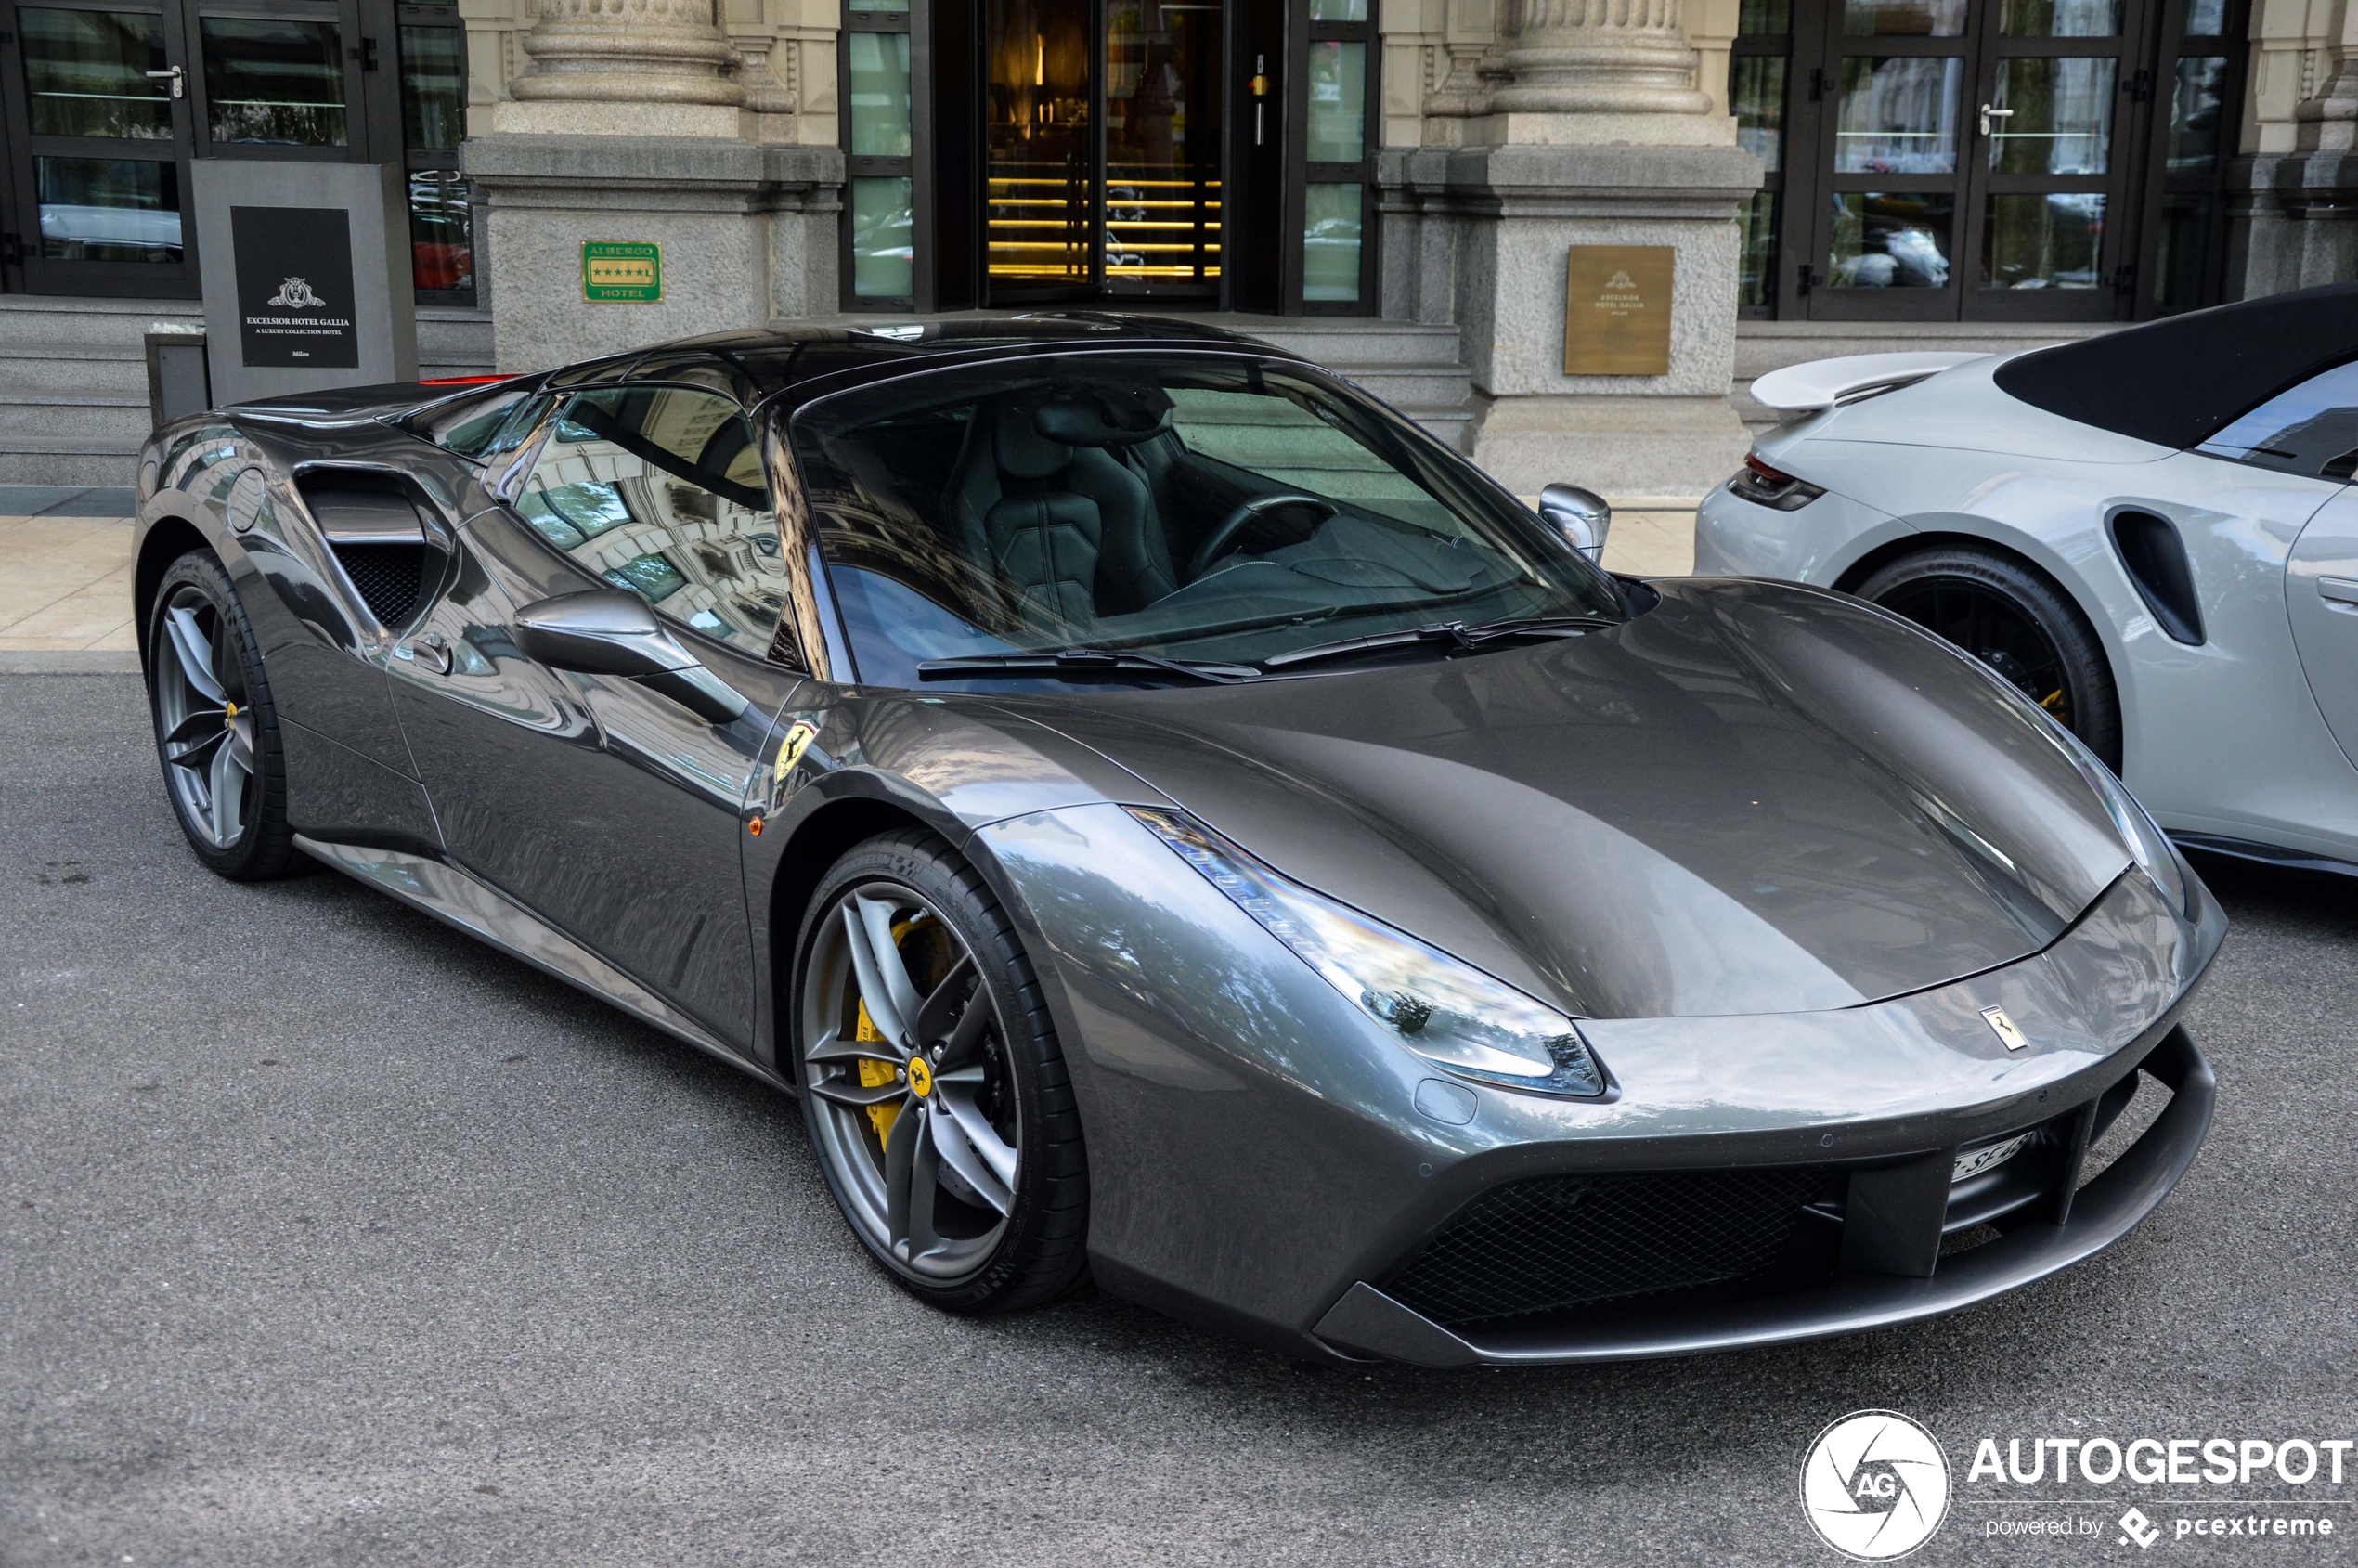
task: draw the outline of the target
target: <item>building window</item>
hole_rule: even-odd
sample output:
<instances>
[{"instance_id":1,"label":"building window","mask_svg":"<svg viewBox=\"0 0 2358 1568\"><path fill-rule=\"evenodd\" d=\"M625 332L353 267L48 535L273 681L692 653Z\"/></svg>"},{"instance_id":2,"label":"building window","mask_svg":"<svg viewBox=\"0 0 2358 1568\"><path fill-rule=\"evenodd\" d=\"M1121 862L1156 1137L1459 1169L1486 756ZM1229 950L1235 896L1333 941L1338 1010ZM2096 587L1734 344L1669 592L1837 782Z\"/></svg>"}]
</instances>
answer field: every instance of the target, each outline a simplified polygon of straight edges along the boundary
<instances>
[{"instance_id":1,"label":"building window","mask_svg":"<svg viewBox=\"0 0 2358 1568\"><path fill-rule=\"evenodd\" d=\"M839 101L844 105L842 136L849 177L843 259L846 303L859 306L913 308L916 288L912 38L907 0L895 5L877 3L873 8L847 10L840 53Z\"/></svg>"}]
</instances>

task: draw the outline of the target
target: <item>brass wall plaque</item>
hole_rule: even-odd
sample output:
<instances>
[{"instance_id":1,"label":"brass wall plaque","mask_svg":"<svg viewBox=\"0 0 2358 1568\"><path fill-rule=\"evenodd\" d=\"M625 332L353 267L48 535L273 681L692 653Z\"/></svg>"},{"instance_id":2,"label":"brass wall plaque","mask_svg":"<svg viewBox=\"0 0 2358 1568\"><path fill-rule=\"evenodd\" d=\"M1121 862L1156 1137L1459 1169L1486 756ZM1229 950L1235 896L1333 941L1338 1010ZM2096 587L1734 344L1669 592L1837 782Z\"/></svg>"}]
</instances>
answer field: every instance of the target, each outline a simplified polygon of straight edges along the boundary
<instances>
[{"instance_id":1,"label":"brass wall plaque","mask_svg":"<svg viewBox=\"0 0 2358 1568\"><path fill-rule=\"evenodd\" d=\"M1671 317L1676 251L1672 246L1574 246L1569 251L1564 344L1564 374L1666 376L1670 367Z\"/></svg>"}]
</instances>

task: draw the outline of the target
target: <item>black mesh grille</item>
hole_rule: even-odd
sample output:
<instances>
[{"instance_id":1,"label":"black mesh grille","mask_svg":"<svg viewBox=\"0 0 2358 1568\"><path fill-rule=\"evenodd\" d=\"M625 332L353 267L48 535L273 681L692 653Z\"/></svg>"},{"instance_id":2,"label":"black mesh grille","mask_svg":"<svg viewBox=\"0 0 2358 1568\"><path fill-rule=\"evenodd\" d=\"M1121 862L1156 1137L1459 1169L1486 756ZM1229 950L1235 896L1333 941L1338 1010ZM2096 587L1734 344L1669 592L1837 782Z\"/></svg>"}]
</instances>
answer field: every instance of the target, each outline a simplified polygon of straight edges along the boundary
<instances>
[{"instance_id":1,"label":"black mesh grille","mask_svg":"<svg viewBox=\"0 0 2358 1568\"><path fill-rule=\"evenodd\" d=\"M335 546L335 554L367 606L381 624L391 630L404 627L418 604L425 548L421 544L347 544Z\"/></svg>"},{"instance_id":2,"label":"black mesh grille","mask_svg":"<svg viewBox=\"0 0 2358 1568\"><path fill-rule=\"evenodd\" d=\"M1820 1171L1775 1170L1631 1176L1555 1176L1509 1184L1471 1201L1387 1289L1394 1298L1437 1322L1451 1324L1564 1308L1630 1296L1740 1280L1769 1270L1791 1241L1804 1206L1822 1194L1829 1179Z\"/></svg>"}]
</instances>

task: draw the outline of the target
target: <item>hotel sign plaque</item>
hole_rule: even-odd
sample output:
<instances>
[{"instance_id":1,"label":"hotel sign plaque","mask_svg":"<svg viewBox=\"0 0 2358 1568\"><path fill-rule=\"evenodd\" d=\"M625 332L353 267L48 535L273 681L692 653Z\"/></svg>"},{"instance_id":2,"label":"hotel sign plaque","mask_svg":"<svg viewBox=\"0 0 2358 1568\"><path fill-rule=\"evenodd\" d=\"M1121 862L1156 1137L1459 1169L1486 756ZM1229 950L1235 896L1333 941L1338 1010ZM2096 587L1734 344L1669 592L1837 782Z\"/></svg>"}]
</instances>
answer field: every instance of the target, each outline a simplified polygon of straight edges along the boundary
<instances>
[{"instance_id":1,"label":"hotel sign plaque","mask_svg":"<svg viewBox=\"0 0 2358 1568\"><path fill-rule=\"evenodd\" d=\"M1661 376L1669 373L1672 308L1676 252L1673 246L1576 246L1570 248L1567 277L1563 371L1568 376Z\"/></svg>"},{"instance_id":2,"label":"hotel sign plaque","mask_svg":"<svg viewBox=\"0 0 2358 1568\"><path fill-rule=\"evenodd\" d=\"M659 303L662 298L661 246L654 242L609 241L584 241L582 245L583 298L590 303Z\"/></svg>"}]
</instances>

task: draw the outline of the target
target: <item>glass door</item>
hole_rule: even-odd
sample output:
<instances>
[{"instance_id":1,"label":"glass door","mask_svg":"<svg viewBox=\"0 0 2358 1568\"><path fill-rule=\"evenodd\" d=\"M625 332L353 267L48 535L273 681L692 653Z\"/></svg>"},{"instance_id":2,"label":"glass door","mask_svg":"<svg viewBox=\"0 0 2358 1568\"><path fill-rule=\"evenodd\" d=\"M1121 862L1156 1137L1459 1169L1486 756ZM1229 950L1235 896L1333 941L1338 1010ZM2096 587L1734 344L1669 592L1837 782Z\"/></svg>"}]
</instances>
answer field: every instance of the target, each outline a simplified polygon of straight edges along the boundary
<instances>
[{"instance_id":1,"label":"glass door","mask_svg":"<svg viewBox=\"0 0 2358 1568\"><path fill-rule=\"evenodd\" d=\"M192 112L185 42L160 7L59 2L17 7L13 41L0 46L0 101L5 101L9 142L19 151L6 174L13 196L5 260L16 286L40 292L167 297L196 293L192 223L185 227L187 162L192 151Z\"/></svg>"},{"instance_id":2,"label":"glass door","mask_svg":"<svg viewBox=\"0 0 2358 1568\"><path fill-rule=\"evenodd\" d=\"M1212 301L1221 273L1221 0L1104 0L1080 6L1053 0L985 0L983 57L985 303L991 305L1097 298Z\"/></svg>"},{"instance_id":3,"label":"glass door","mask_svg":"<svg viewBox=\"0 0 2358 1568\"><path fill-rule=\"evenodd\" d=\"M2146 162L2145 253L2139 260L2139 316L2147 317L2202 306L2222 295L2228 210L2234 194L2229 173L2240 116L2247 29L2241 5L2225 0L2167 0L2161 22L2152 137L2155 145Z\"/></svg>"},{"instance_id":4,"label":"glass door","mask_svg":"<svg viewBox=\"0 0 2358 1568\"><path fill-rule=\"evenodd\" d=\"M2119 312L2116 289L2131 259L2120 216L2131 194L2123 172L2140 96L2121 67L2138 55L2123 0L1831 0L1823 22L1823 64L1809 69L1807 118L1822 124L1817 168L1787 171L1789 196L1817 185L1807 255L1795 263L1793 303L1813 319L2107 319Z\"/></svg>"},{"instance_id":5,"label":"glass door","mask_svg":"<svg viewBox=\"0 0 2358 1568\"><path fill-rule=\"evenodd\" d=\"M1108 0L1105 15L1102 219L1105 293L1118 298L1206 299L1215 297L1221 270L1221 113L1222 6L1219 1Z\"/></svg>"},{"instance_id":6,"label":"glass door","mask_svg":"<svg viewBox=\"0 0 2358 1568\"><path fill-rule=\"evenodd\" d=\"M1965 99L1974 77L1967 0L1840 0L1829 8L1825 68L1812 70L1813 95L1824 100L1832 121L1826 188L1820 200L1812 276L1804 277L1813 317L1956 318L1959 313L1958 215L1975 149Z\"/></svg>"},{"instance_id":7,"label":"glass door","mask_svg":"<svg viewBox=\"0 0 2358 1568\"><path fill-rule=\"evenodd\" d=\"M1978 75L1976 119L1987 118L1965 241L1973 284L1965 313L1969 318L2107 319L2117 315L2133 249L2124 211L2132 198L2124 172L2139 84L2123 68L2130 40L2123 0L1998 0Z\"/></svg>"}]
</instances>

